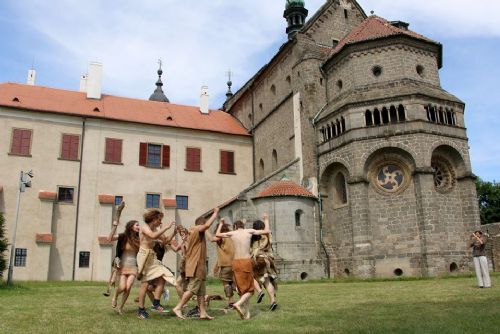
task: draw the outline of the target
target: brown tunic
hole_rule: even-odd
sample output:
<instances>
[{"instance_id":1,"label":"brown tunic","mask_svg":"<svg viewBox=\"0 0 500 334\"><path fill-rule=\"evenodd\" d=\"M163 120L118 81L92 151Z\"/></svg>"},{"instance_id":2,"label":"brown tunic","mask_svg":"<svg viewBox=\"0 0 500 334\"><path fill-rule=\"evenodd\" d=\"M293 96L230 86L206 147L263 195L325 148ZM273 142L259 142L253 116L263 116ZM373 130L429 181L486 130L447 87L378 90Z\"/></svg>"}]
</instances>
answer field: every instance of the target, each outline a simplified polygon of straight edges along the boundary
<instances>
[{"instance_id":1,"label":"brown tunic","mask_svg":"<svg viewBox=\"0 0 500 334\"><path fill-rule=\"evenodd\" d=\"M207 250L204 232L199 232L199 227L192 227L189 231L189 236L187 240L187 250L185 256L185 268L186 278L195 277L204 280L206 279L206 264Z\"/></svg>"},{"instance_id":2,"label":"brown tunic","mask_svg":"<svg viewBox=\"0 0 500 334\"><path fill-rule=\"evenodd\" d=\"M223 238L220 243L217 244L217 263L219 267L227 267L232 266L232 262L234 255L234 248L232 240L229 238Z\"/></svg>"}]
</instances>

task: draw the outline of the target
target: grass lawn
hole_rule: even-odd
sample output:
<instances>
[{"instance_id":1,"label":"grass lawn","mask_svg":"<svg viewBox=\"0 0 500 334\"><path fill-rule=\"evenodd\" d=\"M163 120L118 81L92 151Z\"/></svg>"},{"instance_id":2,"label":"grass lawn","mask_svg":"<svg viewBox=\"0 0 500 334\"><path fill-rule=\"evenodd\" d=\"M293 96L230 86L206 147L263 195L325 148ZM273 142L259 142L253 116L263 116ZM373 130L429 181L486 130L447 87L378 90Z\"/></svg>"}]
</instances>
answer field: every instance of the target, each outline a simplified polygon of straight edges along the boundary
<instances>
[{"instance_id":1,"label":"grass lawn","mask_svg":"<svg viewBox=\"0 0 500 334\"><path fill-rule=\"evenodd\" d=\"M208 313L217 318L212 322L193 319L182 321L176 319L172 313L151 315L151 320L141 322L136 316L136 306L133 301L137 294L137 288L132 292L123 316L119 316L110 308L110 298L102 295L104 284L89 282L23 282L8 288L0 282L0 333L208 333L368 333L500 333L500 275L496 274L492 277L493 289L480 289L476 287L475 278L471 276L436 279L385 281L324 281L281 284L278 291L279 308L274 312L267 311L267 295L262 304L252 304L252 320L241 321L234 310L224 315L222 301L212 301ZM224 294L219 282L211 282L207 288L210 294ZM169 308L178 300L175 296L169 303ZM171 296L176 293L170 287Z\"/></svg>"}]
</instances>

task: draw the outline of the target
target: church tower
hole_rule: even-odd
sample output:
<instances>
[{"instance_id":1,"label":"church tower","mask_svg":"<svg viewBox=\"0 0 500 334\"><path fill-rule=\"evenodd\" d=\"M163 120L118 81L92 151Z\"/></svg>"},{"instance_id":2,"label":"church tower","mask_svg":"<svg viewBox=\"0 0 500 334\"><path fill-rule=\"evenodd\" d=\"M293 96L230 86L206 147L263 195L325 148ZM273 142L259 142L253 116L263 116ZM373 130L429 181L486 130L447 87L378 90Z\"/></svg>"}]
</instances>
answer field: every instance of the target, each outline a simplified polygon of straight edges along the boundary
<instances>
[{"instance_id":1,"label":"church tower","mask_svg":"<svg viewBox=\"0 0 500 334\"><path fill-rule=\"evenodd\" d=\"M169 100L164 93L162 89L163 84L161 78L163 72L161 68L161 59L159 62L159 68L157 72L158 76L158 79L156 83L156 88L154 92L150 97L149 99L150 101L165 102L169 102Z\"/></svg>"},{"instance_id":2,"label":"church tower","mask_svg":"<svg viewBox=\"0 0 500 334\"><path fill-rule=\"evenodd\" d=\"M305 23L306 18L308 14L308 10L305 7L305 2L302 0L287 0L285 10L283 16L287 21L288 25L286 32L288 35L289 39L293 37L293 35L303 27Z\"/></svg>"}]
</instances>

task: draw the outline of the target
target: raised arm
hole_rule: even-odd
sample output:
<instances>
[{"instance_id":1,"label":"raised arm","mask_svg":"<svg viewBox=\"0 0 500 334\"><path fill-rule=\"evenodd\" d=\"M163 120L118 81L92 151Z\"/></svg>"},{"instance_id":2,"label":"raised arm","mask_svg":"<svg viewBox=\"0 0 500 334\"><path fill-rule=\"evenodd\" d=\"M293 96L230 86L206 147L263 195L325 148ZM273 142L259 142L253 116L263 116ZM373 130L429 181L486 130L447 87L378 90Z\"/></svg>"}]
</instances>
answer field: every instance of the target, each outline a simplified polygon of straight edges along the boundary
<instances>
[{"instance_id":1,"label":"raised arm","mask_svg":"<svg viewBox=\"0 0 500 334\"><path fill-rule=\"evenodd\" d=\"M110 242L115 241L119 238L118 237L116 234L117 228L119 223L120 222L115 220L112 224L112 228L109 235L108 234L107 241Z\"/></svg>"},{"instance_id":2,"label":"raised arm","mask_svg":"<svg viewBox=\"0 0 500 334\"><path fill-rule=\"evenodd\" d=\"M221 229L224 224L224 219L221 219L217 228L216 234L215 237L219 239L217 240L220 240L220 238L225 238L230 237L232 233L231 232L227 232L223 233L222 234Z\"/></svg>"},{"instance_id":3,"label":"raised arm","mask_svg":"<svg viewBox=\"0 0 500 334\"><path fill-rule=\"evenodd\" d=\"M156 239L175 224L175 222L170 222L170 223L163 226L158 230L153 232L149 227L148 225L144 226L143 227L141 230L143 234L152 239Z\"/></svg>"},{"instance_id":4,"label":"raised arm","mask_svg":"<svg viewBox=\"0 0 500 334\"><path fill-rule=\"evenodd\" d=\"M204 232L204 231L208 230L217 217L218 216L219 208L217 207L213 209L213 211L212 215L205 223L205 224L199 226L198 228L200 232Z\"/></svg>"},{"instance_id":5,"label":"raised arm","mask_svg":"<svg viewBox=\"0 0 500 334\"><path fill-rule=\"evenodd\" d=\"M262 218L264 222L265 226L263 230L251 230L251 234L258 235L270 234L269 223L269 218L267 213L264 213L262 217Z\"/></svg>"}]
</instances>

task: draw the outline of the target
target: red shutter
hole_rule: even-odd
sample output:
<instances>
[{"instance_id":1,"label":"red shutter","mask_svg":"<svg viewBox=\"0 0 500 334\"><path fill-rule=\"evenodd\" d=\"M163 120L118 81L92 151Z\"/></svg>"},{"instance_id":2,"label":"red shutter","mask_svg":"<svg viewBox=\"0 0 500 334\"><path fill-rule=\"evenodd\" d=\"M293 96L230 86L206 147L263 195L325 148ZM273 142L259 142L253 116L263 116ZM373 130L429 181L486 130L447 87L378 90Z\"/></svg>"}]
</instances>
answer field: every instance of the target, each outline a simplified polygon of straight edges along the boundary
<instances>
[{"instance_id":1,"label":"red shutter","mask_svg":"<svg viewBox=\"0 0 500 334\"><path fill-rule=\"evenodd\" d=\"M227 151L220 151L220 171L224 173L228 172L227 171Z\"/></svg>"},{"instance_id":2,"label":"red shutter","mask_svg":"<svg viewBox=\"0 0 500 334\"><path fill-rule=\"evenodd\" d=\"M168 145L163 145L163 149L162 164L163 167L170 167L170 146Z\"/></svg>"},{"instance_id":3,"label":"red shutter","mask_svg":"<svg viewBox=\"0 0 500 334\"><path fill-rule=\"evenodd\" d=\"M108 162L120 163L121 161L122 144L122 140L120 139L106 138L105 157L105 161Z\"/></svg>"},{"instance_id":4,"label":"red shutter","mask_svg":"<svg viewBox=\"0 0 500 334\"><path fill-rule=\"evenodd\" d=\"M78 160L79 142L79 136L73 135L70 136L70 159L73 160Z\"/></svg>"},{"instance_id":5,"label":"red shutter","mask_svg":"<svg viewBox=\"0 0 500 334\"><path fill-rule=\"evenodd\" d=\"M13 129L12 143L11 146L11 153L16 154L21 154L21 150L22 134L22 130L18 129Z\"/></svg>"},{"instance_id":6,"label":"red shutter","mask_svg":"<svg viewBox=\"0 0 500 334\"><path fill-rule=\"evenodd\" d=\"M196 171L200 171L201 169L201 150L198 148L187 148L186 151L186 168L187 170Z\"/></svg>"},{"instance_id":7,"label":"red shutter","mask_svg":"<svg viewBox=\"0 0 500 334\"><path fill-rule=\"evenodd\" d=\"M20 147L21 151L20 153L24 155L28 155L30 154L31 134L31 130L21 130L21 140Z\"/></svg>"},{"instance_id":8,"label":"red shutter","mask_svg":"<svg viewBox=\"0 0 500 334\"><path fill-rule=\"evenodd\" d=\"M147 143L140 143L139 161L139 165L142 166L146 166L147 162Z\"/></svg>"},{"instance_id":9,"label":"red shutter","mask_svg":"<svg viewBox=\"0 0 500 334\"><path fill-rule=\"evenodd\" d=\"M114 153L114 159L113 161L117 163L121 163L122 151L122 141L121 139L117 139L115 140Z\"/></svg>"},{"instance_id":10,"label":"red shutter","mask_svg":"<svg viewBox=\"0 0 500 334\"><path fill-rule=\"evenodd\" d=\"M69 159L70 155L70 140L69 136L65 135L64 134L62 139L61 158L64 159Z\"/></svg>"},{"instance_id":11,"label":"red shutter","mask_svg":"<svg viewBox=\"0 0 500 334\"><path fill-rule=\"evenodd\" d=\"M227 172L230 173L234 173L234 152L227 152Z\"/></svg>"}]
</instances>

